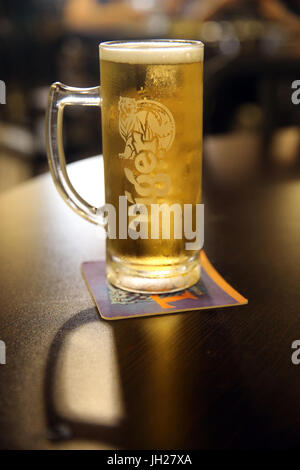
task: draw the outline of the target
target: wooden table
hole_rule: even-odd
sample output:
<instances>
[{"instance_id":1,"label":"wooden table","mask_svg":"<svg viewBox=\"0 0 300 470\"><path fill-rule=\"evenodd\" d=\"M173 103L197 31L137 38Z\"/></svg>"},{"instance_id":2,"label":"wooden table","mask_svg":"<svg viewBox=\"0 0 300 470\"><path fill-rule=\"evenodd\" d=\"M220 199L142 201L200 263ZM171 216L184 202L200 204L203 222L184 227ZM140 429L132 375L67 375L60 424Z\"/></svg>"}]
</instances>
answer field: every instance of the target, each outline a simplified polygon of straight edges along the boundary
<instances>
[{"instance_id":1,"label":"wooden table","mask_svg":"<svg viewBox=\"0 0 300 470\"><path fill-rule=\"evenodd\" d=\"M0 339L6 342L8 364L0 366L0 439L2 448L40 449L197 448L213 449L228 448L288 448L300 445L300 367L291 363L291 343L300 337L300 211L300 179L261 177L231 188L214 183L206 188L206 216L205 249L212 262L230 283L250 300L247 306L111 322L101 320L80 274L80 262L104 257L104 235L99 229L76 216L60 199L48 175L33 180L2 195L0 199L1 228L0 241ZM71 176L82 194L96 204L103 202L101 158L97 157L70 166Z\"/></svg>"}]
</instances>

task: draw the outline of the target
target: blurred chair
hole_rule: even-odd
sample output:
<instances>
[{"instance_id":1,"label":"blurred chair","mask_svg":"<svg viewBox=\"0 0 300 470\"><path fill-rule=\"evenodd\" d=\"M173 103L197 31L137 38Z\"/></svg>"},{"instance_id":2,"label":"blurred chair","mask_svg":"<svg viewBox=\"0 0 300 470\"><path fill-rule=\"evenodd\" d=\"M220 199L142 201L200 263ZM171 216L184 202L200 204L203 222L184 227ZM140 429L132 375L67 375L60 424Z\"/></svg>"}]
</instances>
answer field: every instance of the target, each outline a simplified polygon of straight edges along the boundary
<instances>
[{"instance_id":1,"label":"blurred chair","mask_svg":"<svg viewBox=\"0 0 300 470\"><path fill-rule=\"evenodd\" d=\"M211 60L206 64L204 82L204 134L209 136L248 129L261 135L263 144L262 163L268 166L270 155L271 140L276 129L292 126L300 126L300 106L293 105L291 99L292 92L291 85L294 80L300 77L300 65L298 57L278 57L274 58L264 57L239 57L233 60L221 57L217 57ZM246 111L241 119L241 107L246 104Z\"/></svg>"}]
</instances>

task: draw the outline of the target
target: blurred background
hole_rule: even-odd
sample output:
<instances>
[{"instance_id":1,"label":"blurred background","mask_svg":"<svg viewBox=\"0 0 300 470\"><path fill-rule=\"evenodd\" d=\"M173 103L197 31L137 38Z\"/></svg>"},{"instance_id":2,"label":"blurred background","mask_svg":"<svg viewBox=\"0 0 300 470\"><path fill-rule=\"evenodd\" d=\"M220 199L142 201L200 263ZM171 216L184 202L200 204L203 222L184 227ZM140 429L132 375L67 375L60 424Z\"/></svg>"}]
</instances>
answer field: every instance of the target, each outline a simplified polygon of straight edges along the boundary
<instances>
[{"instance_id":1,"label":"blurred background","mask_svg":"<svg viewBox=\"0 0 300 470\"><path fill-rule=\"evenodd\" d=\"M300 78L300 0L26 0L0 0L0 79L6 83L6 104L0 104L0 193L34 176L47 171L44 137L44 119L49 85L56 80L75 86L96 86L99 82L98 43L105 40L124 39L165 38L200 39L205 43L204 122L204 160L206 176L218 185L234 186L257 177L258 167L263 172L293 177L300 175L300 106L292 103L292 82ZM71 162L101 153L101 136L98 110L91 107L66 109L65 131L67 161Z\"/></svg>"}]
</instances>

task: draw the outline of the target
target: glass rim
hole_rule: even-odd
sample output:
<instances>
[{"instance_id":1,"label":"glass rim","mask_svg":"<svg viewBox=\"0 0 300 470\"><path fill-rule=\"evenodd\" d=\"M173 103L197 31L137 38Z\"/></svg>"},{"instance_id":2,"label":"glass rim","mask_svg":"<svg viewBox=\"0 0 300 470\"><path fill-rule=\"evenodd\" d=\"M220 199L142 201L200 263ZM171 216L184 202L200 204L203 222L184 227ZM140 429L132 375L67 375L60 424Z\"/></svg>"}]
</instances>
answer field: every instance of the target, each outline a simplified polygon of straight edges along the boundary
<instances>
[{"instance_id":1,"label":"glass rim","mask_svg":"<svg viewBox=\"0 0 300 470\"><path fill-rule=\"evenodd\" d=\"M174 43L174 47L179 47L204 48L204 43L199 40L179 39L138 39L128 40L124 40L118 40L106 41L99 43L98 47L103 48L112 49L117 48L118 45L122 46L122 50L124 45L129 45L128 49L125 46L124 50L129 49L132 50L136 47L133 47L144 44L146 45L151 44L159 44L154 49L162 49L166 48L166 43L168 48L173 47L169 45ZM161 48L159 45L161 43ZM142 47L139 48L142 49Z\"/></svg>"}]
</instances>

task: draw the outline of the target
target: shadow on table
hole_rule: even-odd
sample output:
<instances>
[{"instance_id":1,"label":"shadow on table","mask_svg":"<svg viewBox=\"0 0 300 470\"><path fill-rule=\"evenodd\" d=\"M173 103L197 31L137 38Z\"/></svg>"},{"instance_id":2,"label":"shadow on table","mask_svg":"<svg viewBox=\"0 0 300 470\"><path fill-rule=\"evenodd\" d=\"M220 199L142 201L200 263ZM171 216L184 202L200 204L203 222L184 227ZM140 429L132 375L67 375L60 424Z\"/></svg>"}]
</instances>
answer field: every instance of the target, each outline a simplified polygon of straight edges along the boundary
<instances>
[{"instance_id":1,"label":"shadow on table","mask_svg":"<svg viewBox=\"0 0 300 470\"><path fill-rule=\"evenodd\" d=\"M226 319L233 309L224 310L193 313L109 322L100 321L97 312L94 308L77 313L57 333L50 348L45 377L45 398L50 440L85 440L102 443L115 448L152 448L157 449L228 448L263 447L262 439L267 423L259 421L258 403L253 403L246 380L239 367L241 350L235 339L237 332L228 328ZM64 404L58 404L64 388L57 381L63 349L70 336L86 325L99 329L100 336L110 335L114 344L121 394L117 401L123 401L123 413L119 420L111 424L107 420L103 423L98 419L90 419L75 412L64 412ZM107 387L106 383L89 382L93 374L102 376L96 363L92 365L94 359L89 359L86 383L85 405L103 387ZM76 385L69 390L69 397L75 397L77 392ZM93 345L85 340L83 352ZM75 348L81 347L79 343L75 341ZM79 376L84 372L81 365ZM103 354L98 350L95 356Z\"/></svg>"}]
</instances>

